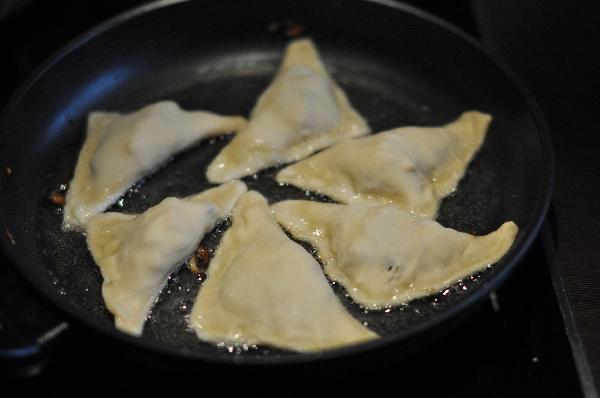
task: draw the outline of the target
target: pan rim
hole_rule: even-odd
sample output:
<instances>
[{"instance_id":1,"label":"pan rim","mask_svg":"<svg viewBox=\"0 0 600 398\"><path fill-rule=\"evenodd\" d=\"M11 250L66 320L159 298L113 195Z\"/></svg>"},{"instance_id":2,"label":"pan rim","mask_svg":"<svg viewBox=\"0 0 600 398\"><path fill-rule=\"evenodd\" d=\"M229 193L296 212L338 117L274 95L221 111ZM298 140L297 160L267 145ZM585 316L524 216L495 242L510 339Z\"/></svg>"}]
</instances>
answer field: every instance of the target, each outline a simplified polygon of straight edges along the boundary
<instances>
[{"instance_id":1,"label":"pan rim","mask_svg":"<svg viewBox=\"0 0 600 398\"><path fill-rule=\"evenodd\" d=\"M254 356L243 356L193 352L186 352L152 341L128 335L117 330L111 325L98 324L87 312L79 310L47 284L24 271L14 249L6 239L0 239L0 247L10 260L14 269L38 292L54 306L70 318L82 323L94 330L140 349L174 358L225 364L248 365L299 364L344 357L378 349L416 336L443 324L463 313L482 300L493 290L502 284L522 259L538 235L550 205L554 183L555 162L551 139L541 110L527 87L506 64L495 56L477 40L453 25L441 19L415 7L389 0L359 0L364 2L373 4L409 14L426 22L436 25L465 42L491 61L508 79L524 100L536 126L542 154L543 163L539 194L528 225L523 228L524 236L511 250L510 257L500 263L503 267L489 282L457 304L442 312L437 316L408 329L364 343L313 353L301 353L292 355ZM102 23L82 34L64 46L39 66L14 93L0 115L0 126L5 126L10 115L31 87L53 66L68 54L107 31L149 12L186 2L191 0L161 0L132 9L116 16ZM0 212L2 224L6 225L5 216Z\"/></svg>"}]
</instances>

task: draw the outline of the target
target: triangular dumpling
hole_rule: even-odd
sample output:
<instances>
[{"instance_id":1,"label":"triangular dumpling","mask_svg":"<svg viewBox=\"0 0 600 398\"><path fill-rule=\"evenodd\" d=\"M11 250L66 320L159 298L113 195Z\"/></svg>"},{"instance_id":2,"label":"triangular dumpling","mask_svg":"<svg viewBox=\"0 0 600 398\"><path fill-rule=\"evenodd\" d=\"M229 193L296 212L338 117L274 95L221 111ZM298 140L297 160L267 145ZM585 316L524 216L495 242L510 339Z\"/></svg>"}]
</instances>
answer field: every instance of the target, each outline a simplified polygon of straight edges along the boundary
<instances>
[{"instance_id":1,"label":"triangular dumpling","mask_svg":"<svg viewBox=\"0 0 600 398\"><path fill-rule=\"evenodd\" d=\"M135 112L126 115L115 113L94 112L89 115L87 136L79 156L74 175L67 192L63 223L64 229L84 229L91 217L102 212L122 195L138 180L154 171L173 155L203 139L222 134L237 131L245 125L245 119L241 117L228 117L202 111L183 111L175 102L165 101L149 105Z\"/></svg>"},{"instance_id":2,"label":"triangular dumpling","mask_svg":"<svg viewBox=\"0 0 600 398\"><path fill-rule=\"evenodd\" d=\"M414 217L408 212L389 205L342 205L303 201L283 201L272 206L277 221L296 238L311 243L317 250L325 265L325 272L333 279L340 282L355 301L366 306L378 307L401 304L416 298L434 293L451 284L500 260L512 245L518 229L514 222L506 222L496 231L484 236L477 237L447 228L430 219Z\"/></svg>"},{"instance_id":3,"label":"triangular dumpling","mask_svg":"<svg viewBox=\"0 0 600 398\"><path fill-rule=\"evenodd\" d=\"M249 344L266 344L298 351L311 351L327 349L360 342L378 336L363 326L347 312L336 296L315 259L299 245L288 238L273 218L265 198L256 192L250 191L242 196L232 216L233 224L226 233L207 271L208 278L201 288L193 308L190 320L191 325L201 339L214 342Z\"/></svg>"},{"instance_id":4,"label":"triangular dumpling","mask_svg":"<svg viewBox=\"0 0 600 398\"><path fill-rule=\"evenodd\" d=\"M403 127L362 138L344 141L324 151L280 171L276 178L278 182L289 184L326 195L342 203L389 203L418 215L431 218L435 217L440 200L453 191L464 173L470 161L483 142L491 117L478 111L464 112L460 118L442 127Z\"/></svg>"},{"instance_id":5,"label":"triangular dumpling","mask_svg":"<svg viewBox=\"0 0 600 398\"><path fill-rule=\"evenodd\" d=\"M103 278L102 292L108 310L114 314L116 326L123 331L135 335L140 335L148 312L165 283L169 274L192 254L206 233L213 229L218 221L229 216L238 199L246 189L245 184L239 181L233 181L223 185L183 199L179 199L172 197L164 199L161 203L138 215L130 215L118 213L105 213L93 217L88 224L87 242L94 259L100 268Z\"/></svg>"},{"instance_id":6,"label":"triangular dumpling","mask_svg":"<svg viewBox=\"0 0 600 398\"><path fill-rule=\"evenodd\" d=\"M212 182L221 182L249 175L268 167L299 160L319 150L346 138L364 135L369 132L369 128L364 120L351 105L342 90L336 85L327 72L312 41L305 39L290 42L286 50L282 65L272 83L260 97L252 112L248 123L219 154L210 165L207 172L207 179Z\"/></svg>"}]
</instances>

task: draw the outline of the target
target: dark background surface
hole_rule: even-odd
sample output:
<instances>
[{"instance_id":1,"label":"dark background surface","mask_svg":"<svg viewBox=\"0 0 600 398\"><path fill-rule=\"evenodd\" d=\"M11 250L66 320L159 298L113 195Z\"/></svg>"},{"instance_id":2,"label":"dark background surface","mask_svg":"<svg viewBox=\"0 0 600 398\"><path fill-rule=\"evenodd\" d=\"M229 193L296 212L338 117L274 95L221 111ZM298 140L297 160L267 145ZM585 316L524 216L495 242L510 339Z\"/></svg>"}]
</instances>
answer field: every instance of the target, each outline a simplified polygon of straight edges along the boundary
<instances>
[{"instance_id":1,"label":"dark background surface","mask_svg":"<svg viewBox=\"0 0 600 398\"><path fill-rule=\"evenodd\" d=\"M597 395L600 382L600 266L597 261L600 256L600 208L598 201L600 190L600 160L598 156L598 134L600 130L598 121L600 78L600 1L543 1L539 0L513 1L494 0L483 2L473 2L484 42L509 63L527 84L537 99L545 115L554 142L557 166L554 200L551 211L555 219L556 240L558 248L558 271L564 282L564 294L572 311L573 321L569 326L573 331L575 349L583 352L589 365L591 383L595 384ZM586 390L592 387L583 385Z\"/></svg>"},{"instance_id":2,"label":"dark background surface","mask_svg":"<svg viewBox=\"0 0 600 398\"><path fill-rule=\"evenodd\" d=\"M32 361L2 361L2 373L25 392L44 391L50 395L73 396L118 392L112 379L131 380L131 391L175 391L187 384L197 388L195 393L209 393L203 386L208 382L232 391L254 381L278 379L287 383L284 391L290 393L314 380L331 381L332 387L350 385L356 389L392 386L400 393L415 392L419 395L467 396L579 396L579 377L584 379L583 391L592 395L593 374L599 381L600 357L600 267L595 263L599 249L595 239L599 234L597 195L599 171L594 137L598 130L594 117L597 113L599 32L600 23L598 2L520 1L497 1L480 2L450 1L443 2L417 1L413 3L454 23L482 40L513 67L532 90L546 115L555 144L558 167L556 191L550 221L559 251L558 268L546 261L539 241L519 268L498 293L499 312L489 302L473 317L439 341L409 357L397 357L392 350L357 360L311 368L242 370L237 372L202 369L194 372L178 369L166 376L132 358L120 348L74 324L58 343ZM0 78L0 103L4 104L12 92L43 59L85 30L119 12L141 3L137 1L80 2L58 0L52 2L38 1L0 21L0 48L4 72ZM38 311L35 297L7 267L6 260L1 258L0 291L0 342L26 341L56 323L57 316L44 305ZM549 269L554 271L554 284L560 289L563 281L565 291L559 293L580 372L576 371L553 289ZM22 317L17 334L8 332L17 325L9 320L16 312ZM16 371L34 376L27 378L14 376ZM72 380L85 381L79 388ZM573 309L573 323L569 315L569 308Z\"/></svg>"}]
</instances>

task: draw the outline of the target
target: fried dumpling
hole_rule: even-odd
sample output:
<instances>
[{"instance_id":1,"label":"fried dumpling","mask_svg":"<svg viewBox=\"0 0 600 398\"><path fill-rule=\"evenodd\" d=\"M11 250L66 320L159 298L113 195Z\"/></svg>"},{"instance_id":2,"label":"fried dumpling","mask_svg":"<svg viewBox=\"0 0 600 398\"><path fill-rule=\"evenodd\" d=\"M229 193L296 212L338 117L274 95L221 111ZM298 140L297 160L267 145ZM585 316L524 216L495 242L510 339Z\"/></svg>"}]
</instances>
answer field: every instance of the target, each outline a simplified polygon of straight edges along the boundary
<instances>
[{"instance_id":1,"label":"fried dumpling","mask_svg":"<svg viewBox=\"0 0 600 398\"><path fill-rule=\"evenodd\" d=\"M491 117L478 111L464 112L458 119L442 127L403 127L362 138L347 140L302 161L287 167L277 174L277 181L326 195L342 203L388 203L407 210L416 215L434 218L441 199L453 191L464 173L470 161L483 142Z\"/></svg>"},{"instance_id":2,"label":"fried dumpling","mask_svg":"<svg viewBox=\"0 0 600 398\"><path fill-rule=\"evenodd\" d=\"M282 65L271 84L259 98L252 112L248 123L219 154L210 165L207 172L207 179L212 182L221 182L250 175L262 169L281 164L299 160L319 150L346 138L364 135L370 131L365 121L351 105L343 91L336 85L327 72L312 41L305 39L292 41L287 47Z\"/></svg>"},{"instance_id":3,"label":"fried dumpling","mask_svg":"<svg viewBox=\"0 0 600 398\"><path fill-rule=\"evenodd\" d=\"M234 181L183 199L179 199L172 197L164 199L161 203L138 215L130 215L118 213L105 213L93 217L88 224L87 242L94 259L100 268L103 278L102 294L108 310L115 315L115 325L121 330L133 335L141 335L146 317L171 272L192 254L204 236L215 226L218 221L228 217L238 199L246 189L245 184L239 181Z\"/></svg>"},{"instance_id":4,"label":"fried dumpling","mask_svg":"<svg viewBox=\"0 0 600 398\"><path fill-rule=\"evenodd\" d=\"M217 343L238 344L265 344L303 352L328 349L361 342L378 336L364 327L347 312L333 291L316 260L298 244L289 239L274 220L265 198L256 192L250 191L242 196L232 215L233 224L226 233L207 271L208 276L198 295L191 314L190 323L200 339Z\"/></svg>"},{"instance_id":5,"label":"fried dumpling","mask_svg":"<svg viewBox=\"0 0 600 398\"><path fill-rule=\"evenodd\" d=\"M443 288L500 260L512 245L518 229L514 222L506 222L497 230L487 235L478 237L446 228L432 220L413 216L408 212L390 205L342 205L303 201L283 201L272 206L276 220L297 239L309 242L316 248L325 266L325 272L333 279L341 283L355 301L366 306L379 307L402 304L416 298L435 293Z\"/></svg>"},{"instance_id":6,"label":"fried dumpling","mask_svg":"<svg viewBox=\"0 0 600 398\"><path fill-rule=\"evenodd\" d=\"M93 216L102 212L120 197L138 180L151 173L164 163L173 155L205 138L236 131L245 125L245 119L241 117L228 117L202 111L183 111L175 102L165 101L149 105L133 113L127 114L96 112L91 113L88 119L88 128L86 140L80 153L73 178L66 196L63 224L64 229L84 229L89 219Z\"/></svg>"}]
</instances>

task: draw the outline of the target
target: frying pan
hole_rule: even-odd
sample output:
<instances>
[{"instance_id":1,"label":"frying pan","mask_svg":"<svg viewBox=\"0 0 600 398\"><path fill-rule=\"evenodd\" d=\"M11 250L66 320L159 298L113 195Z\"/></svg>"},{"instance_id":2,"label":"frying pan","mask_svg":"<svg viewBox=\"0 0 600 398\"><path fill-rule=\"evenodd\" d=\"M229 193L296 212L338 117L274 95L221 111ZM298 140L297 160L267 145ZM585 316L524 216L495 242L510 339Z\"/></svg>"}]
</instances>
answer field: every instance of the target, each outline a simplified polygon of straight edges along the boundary
<instances>
[{"instance_id":1,"label":"frying pan","mask_svg":"<svg viewBox=\"0 0 600 398\"><path fill-rule=\"evenodd\" d=\"M41 295L72 319L141 352L177 360L197 360L217 363L274 364L307 362L342 357L392 346L401 351L414 349L464 316L501 284L529 248L538 231L549 204L553 174L552 150L541 113L523 86L475 41L447 23L413 8L384 0L332 2L308 1L199 2L161 2L147 5L112 19L75 40L44 64L18 91L4 111L0 123L0 241L11 262ZM101 275L87 250L83 234L61 231L62 209L47 200L48 193L69 182L84 136L87 113L96 110L130 112L156 100L173 99L184 108L247 115L274 74L286 43L301 31L315 41L330 72L375 132L405 125L439 125L454 119L464 110L475 109L491 113L494 119L482 149L473 161L455 193L442 202L438 219L443 225L474 234L485 234L497 228L505 220L514 220L521 229L512 248L499 263L432 296L417 300L384 313L365 310L352 302L338 285L332 286L349 312L383 337L372 342L318 353L302 354L265 347L219 347L201 342L187 329L185 318L202 283L184 267L174 273L153 309L141 339L118 332L101 299ZM111 211L141 212L168 196L184 196L209 187L204 175L207 164L230 139L222 138L200 143L171 160L167 165L132 188ZM291 187L280 187L274 182L275 167L245 180L249 187L263 193L271 203L288 198L326 199ZM229 224L223 222L203 242L213 250Z\"/></svg>"}]
</instances>

